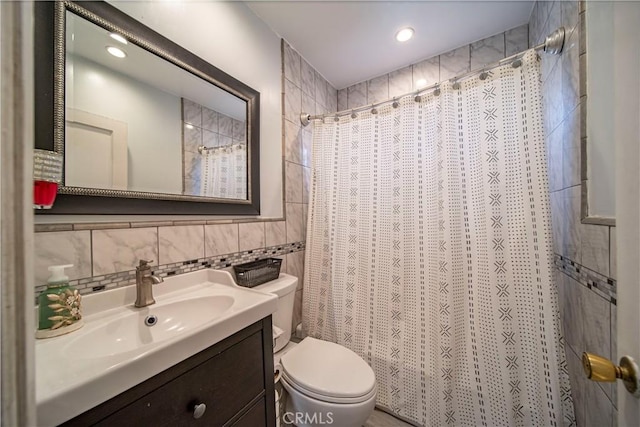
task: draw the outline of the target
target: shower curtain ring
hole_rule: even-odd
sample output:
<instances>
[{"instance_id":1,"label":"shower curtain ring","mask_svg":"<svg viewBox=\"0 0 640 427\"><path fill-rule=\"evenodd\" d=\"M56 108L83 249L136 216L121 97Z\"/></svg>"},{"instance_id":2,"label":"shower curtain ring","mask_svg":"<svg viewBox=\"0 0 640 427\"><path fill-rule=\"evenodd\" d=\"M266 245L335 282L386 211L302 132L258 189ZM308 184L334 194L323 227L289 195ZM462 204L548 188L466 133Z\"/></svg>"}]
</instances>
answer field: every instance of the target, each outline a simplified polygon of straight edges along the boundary
<instances>
[{"instance_id":1,"label":"shower curtain ring","mask_svg":"<svg viewBox=\"0 0 640 427\"><path fill-rule=\"evenodd\" d=\"M357 117L357 115L353 109L352 111L351 118L354 119L358 118Z\"/></svg>"},{"instance_id":2,"label":"shower curtain ring","mask_svg":"<svg viewBox=\"0 0 640 427\"><path fill-rule=\"evenodd\" d=\"M393 98L392 108L393 107L395 109L399 107L399 104L396 98Z\"/></svg>"}]
</instances>

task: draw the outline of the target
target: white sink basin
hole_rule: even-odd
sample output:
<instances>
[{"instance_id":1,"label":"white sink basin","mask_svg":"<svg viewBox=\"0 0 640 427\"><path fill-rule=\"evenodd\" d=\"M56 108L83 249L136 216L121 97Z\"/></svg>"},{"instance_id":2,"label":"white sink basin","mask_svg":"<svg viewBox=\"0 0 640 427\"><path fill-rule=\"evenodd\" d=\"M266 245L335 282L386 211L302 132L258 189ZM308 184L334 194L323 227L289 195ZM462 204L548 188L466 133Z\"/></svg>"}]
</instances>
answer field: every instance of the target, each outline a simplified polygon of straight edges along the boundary
<instances>
[{"instance_id":1,"label":"white sink basin","mask_svg":"<svg viewBox=\"0 0 640 427\"><path fill-rule=\"evenodd\" d=\"M216 295L199 298L191 298L172 302L161 305L155 304L141 309L131 308L131 313L120 316L93 329L89 333L81 334L67 344L63 350L70 359L85 359L109 357L126 353L138 352L146 346L158 343L189 331L213 320L221 316L232 307L234 300L233 296L223 295ZM153 325L147 326L144 321L151 316L155 316Z\"/></svg>"},{"instance_id":2,"label":"white sink basin","mask_svg":"<svg viewBox=\"0 0 640 427\"><path fill-rule=\"evenodd\" d=\"M237 286L227 271L206 269L169 278L152 288L156 304L142 308L134 308L135 285L86 296L83 300L83 317L85 324L81 329L65 335L36 341L35 349L36 369L36 401L39 426L54 426L66 421L144 381L277 311L277 296ZM147 316L155 316L158 321L152 326L145 326Z\"/></svg>"}]
</instances>

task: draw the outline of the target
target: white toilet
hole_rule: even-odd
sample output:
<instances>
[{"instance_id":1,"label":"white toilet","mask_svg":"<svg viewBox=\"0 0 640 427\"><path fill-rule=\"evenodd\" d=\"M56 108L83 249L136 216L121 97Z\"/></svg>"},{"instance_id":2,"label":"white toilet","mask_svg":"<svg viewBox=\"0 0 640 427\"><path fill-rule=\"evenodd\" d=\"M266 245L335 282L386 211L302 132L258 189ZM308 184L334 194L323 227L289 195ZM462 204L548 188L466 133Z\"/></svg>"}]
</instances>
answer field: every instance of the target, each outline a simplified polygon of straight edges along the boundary
<instances>
[{"instance_id":1,"label":"white toilet","mask_svg":"<svg viewBox=\"0 0 640 427\"><path fill-rule=\"evenodd\" d=\"M331 425L343 427L359 427L363 425L374 410L376 395L376 384L374 372L368 364L354 352L337 344L308 337L279 357L282 370L281 381L288 394L286 410L282 420L286 423L292 423L298 427L311 427ZM253 288L262 292L268 292L278 295L278 311L272 315L275 339L274 352L279 352L290 340L295 292L298 281L296 277L281 273L278 279Z\"/></svg>"}]
</instances>

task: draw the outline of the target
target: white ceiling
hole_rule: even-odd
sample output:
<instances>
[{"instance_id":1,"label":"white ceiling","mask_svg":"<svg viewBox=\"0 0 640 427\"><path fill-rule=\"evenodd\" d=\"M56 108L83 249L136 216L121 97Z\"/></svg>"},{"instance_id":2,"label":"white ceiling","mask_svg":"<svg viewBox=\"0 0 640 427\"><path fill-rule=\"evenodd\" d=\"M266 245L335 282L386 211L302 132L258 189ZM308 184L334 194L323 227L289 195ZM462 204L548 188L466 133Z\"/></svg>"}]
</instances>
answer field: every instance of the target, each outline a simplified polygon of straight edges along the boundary
<instances>
[{"instance_id":1,"label":"white ceiling","mask_svg":"<svg viewBox=\"0 0 640 427\"><path fill-rule=\"evenodd\" d=\"M337 89L378 76L450 50L521 25L527 22L534 3L526 0L500 1L363 1L256 1L246 2L251 9L278 34L282 37ZM395 40L396 30L409 25L415 29L415 37L404 44Z\"/></svg>"}]
</instances>

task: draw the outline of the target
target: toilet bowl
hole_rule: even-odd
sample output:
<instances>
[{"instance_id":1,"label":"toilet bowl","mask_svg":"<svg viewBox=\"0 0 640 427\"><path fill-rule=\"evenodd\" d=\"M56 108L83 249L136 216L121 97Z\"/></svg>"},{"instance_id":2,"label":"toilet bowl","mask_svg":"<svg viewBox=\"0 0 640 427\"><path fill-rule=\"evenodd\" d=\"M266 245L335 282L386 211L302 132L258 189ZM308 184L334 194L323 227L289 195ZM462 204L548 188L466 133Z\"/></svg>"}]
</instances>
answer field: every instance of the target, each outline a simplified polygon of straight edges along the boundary
<instances>
[{"instance_id":1,"label":"toilet bowl","mask_svg":"<svg viewBox=\"0 0 640 427\"><path fill-rule=\"evenodd\" d=\"M307 337L294 348L282 356L280 363L283 369L281 381L288 394L284 421L292 423L298 427L314 427L324 425L332 425L344 427L361 427L374 409L376 396L376 385L374 372L365 361L352 351L337 344Z\"/></svg>"},{"instance_id":2,"label":"toilet bowl","mask_svg":"<svg viewBox=\"0 0 640 427\"><path fill-rule=\"evenodd\" d=\"M354 352L337 344L308 337L293 347L289 347L278 356L282 372L281 382L287 392L286 409L282 418L285 425L294 425L298 427L317 427L322 426L361 427L374 410L376 397L376 384L374 372L368 364ZM252 288L259 291L272 293L278 295L278 311L272 315L274 331L274 352L283 349L289 341L291 335L294 298L298 281L296 277L281 273L280 278Z\"/></svg>"}]
</instances>

